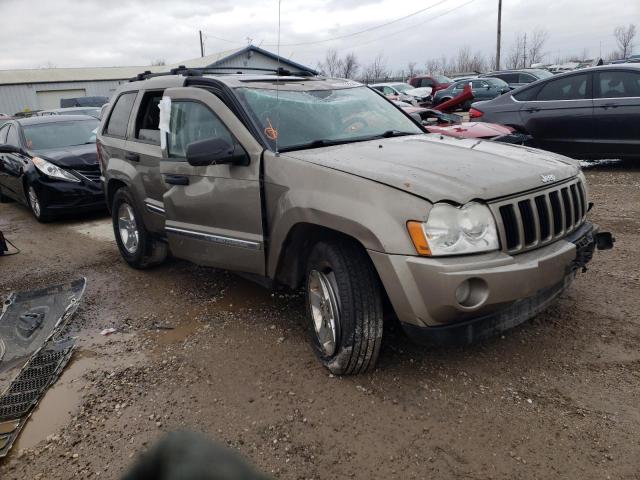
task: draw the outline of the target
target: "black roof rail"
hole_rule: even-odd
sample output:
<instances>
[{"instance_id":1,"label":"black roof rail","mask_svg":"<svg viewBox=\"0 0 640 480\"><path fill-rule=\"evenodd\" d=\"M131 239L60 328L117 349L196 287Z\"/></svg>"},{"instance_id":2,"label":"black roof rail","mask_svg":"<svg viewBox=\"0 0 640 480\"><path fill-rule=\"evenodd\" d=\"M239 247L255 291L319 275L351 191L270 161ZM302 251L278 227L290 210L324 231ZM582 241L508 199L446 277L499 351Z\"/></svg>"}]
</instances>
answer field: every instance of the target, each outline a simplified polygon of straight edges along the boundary
<instances>
[{"instance_id":1,"label":"black roof rail","mask_svg":"<svg viewBox=\"0 0 640 480\"><path fill-rule=\"evenodd\" d=\"M233 66L227 67L208 67L188 68L181 64L180 66L173 68L168 72L163 72L153 73L147 70L128 80L131 82L143 80L160 76L174 75L193 76L201 76L206 73L229 74L242 74L246 71L257 72L268 72L273 73L278 76L298 76L309 77L316 76L316 73L306 70L291 71L281 67L276 69L252 67L237 67ZM221 73L220 70L236 70L235 73Z\"/></svg>"}]
</instances>

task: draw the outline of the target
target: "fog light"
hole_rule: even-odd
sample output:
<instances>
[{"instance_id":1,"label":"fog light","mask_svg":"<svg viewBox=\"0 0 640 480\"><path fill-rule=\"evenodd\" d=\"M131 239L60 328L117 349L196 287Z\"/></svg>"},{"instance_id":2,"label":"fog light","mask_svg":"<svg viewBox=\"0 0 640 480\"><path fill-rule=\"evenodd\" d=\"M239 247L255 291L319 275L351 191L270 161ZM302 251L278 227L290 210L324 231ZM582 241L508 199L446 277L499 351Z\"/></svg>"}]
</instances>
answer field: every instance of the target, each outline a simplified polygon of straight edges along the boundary
<instances>
[{"instance_id":1,"label":"fog light","mask_svg":"<svg viewBox=\"0 0 640 480\"><path fill-rule=\"evenodd\" d=\"M471 289L469 280L465 280L458 286L455 292L456 300L458 303L464 305L468 301L471 291Z\"/></svg>"},{"instance_id":2,"label":"fog light","mask_svg":"<svg viewBox=\"0 0 640 480\"><path fill-rule=\"evenodd\" d=\"M481 278L474 277L465 280L459 284L455 291L455 298L459 305L465 308L473 309L482 306L486 301L489 295L489 291L487 283Z\"/></svg>"}]
</instances>

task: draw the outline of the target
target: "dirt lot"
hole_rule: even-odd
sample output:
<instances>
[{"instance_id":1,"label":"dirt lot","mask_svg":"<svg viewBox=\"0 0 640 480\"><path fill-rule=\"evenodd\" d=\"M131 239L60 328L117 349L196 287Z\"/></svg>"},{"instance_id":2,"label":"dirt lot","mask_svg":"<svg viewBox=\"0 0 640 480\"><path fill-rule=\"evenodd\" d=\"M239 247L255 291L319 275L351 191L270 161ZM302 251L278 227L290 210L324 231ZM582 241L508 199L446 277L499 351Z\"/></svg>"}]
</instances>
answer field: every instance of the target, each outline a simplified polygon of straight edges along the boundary
<instances>
[{"instance_id":1,"label":"dirt lot","mask_svg":"<svg viewBox=\"0 0 640 480\"><path fill-rule=\"evenodd\" d=\"M413 345L397 330L386 335L378 369L367 376L335 378L320 367L307 344L300 320L304 309L303 296L289 292L269 292L229 274L173 260L153 271L130 270L119 258L106 216L83 217L41 226L27 210L15 204L0 204L0 228L23 252L0 260L0 297L14 290L37 287L85 275L89 281L86 295L69 328L78 338L78 351L58 382L47 394L9 457L0 463L0 479L118 478L133 460L165 432L183 428L205 432L237 449L261 469L283 479L332 478L616 478L640 478L640 167L618 164L587 169L595 208L590 218L617 236L616 249L598 254L589 269L549 311L501 338L465 348L427 349ZM119 331L105 338L98 333L107 326Z\"/></svg>"}]
</instances>

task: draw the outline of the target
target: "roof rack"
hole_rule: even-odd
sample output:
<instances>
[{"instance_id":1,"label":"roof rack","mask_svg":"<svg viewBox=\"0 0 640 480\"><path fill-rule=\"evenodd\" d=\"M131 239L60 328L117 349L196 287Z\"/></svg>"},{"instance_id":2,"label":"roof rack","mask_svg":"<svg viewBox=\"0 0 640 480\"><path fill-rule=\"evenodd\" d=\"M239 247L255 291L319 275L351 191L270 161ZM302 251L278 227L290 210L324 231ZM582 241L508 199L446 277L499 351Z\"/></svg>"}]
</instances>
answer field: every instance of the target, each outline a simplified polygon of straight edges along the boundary
<instances>
[{"instance_id":1,"label":"roof rack","mask_svg":"<svg viewBox=\"0 0 640 480\"><path fill-rule=\"evenodd\" d=\"M183 64L166 72L162 72L154 73L148 70L141 73L130 79L129 82L144 80L160 76L174 75L193 76L201 76L208 73L227 74L231 75L236 74L243 74L247 71L254 72L266 72L273 73L277 76L298 76L309 77L316 76L316 73L306 70L301 70L293 71L280 67L276 69L249 67L210 67L188 68ZM220 70L235 70L235 73L221 73Z\"/></svg>"}]
</instances>

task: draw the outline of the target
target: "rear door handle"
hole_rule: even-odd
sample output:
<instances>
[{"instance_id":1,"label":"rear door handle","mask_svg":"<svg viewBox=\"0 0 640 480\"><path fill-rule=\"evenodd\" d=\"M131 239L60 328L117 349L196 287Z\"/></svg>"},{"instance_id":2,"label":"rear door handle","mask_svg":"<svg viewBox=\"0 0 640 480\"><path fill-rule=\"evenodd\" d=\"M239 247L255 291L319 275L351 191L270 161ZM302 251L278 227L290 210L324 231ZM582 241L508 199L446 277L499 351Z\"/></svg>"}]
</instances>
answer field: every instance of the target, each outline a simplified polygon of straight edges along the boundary
<instances>
[{"instance_id":1,"label":"rear door handle","mask_svg":"<svg viewBox=\"0 0 640 480\"><path fill-rule=\"evenodd\" d=\"M608 103L600 106L605 109L612 108L617 108L618 105L613 103Z\"/></svg>"},{"instance_id":2,"label":"rear door handle","mask_svg":"<svg viewBox=\"0 0 640 480\"><path fill-rule=\"evenodd\" d=\"M531 108L527 108L524 110L530 113L534 113L540 111L540 108L534 107L529 107Z\"/></svg>"},{"instance_id":3,"label":"rear door handle","mask_svg":"<svg viewBox=\"0 0 640 480\"><path fill-rule=\"evenodd\" d=\"M165 181L167 184L178 185L189 185L189 177L184 175L165 175Z\"/></svg>"},{"instance_id":4,"label":"rear door handle","mask_svg":"<svg viewBox=\"0 0 640 480\"><path fill-rule=\"evenodd\" d=\"M140 161L140 157L139 154L135 153L127 152L125 155L125 159L131 161L135 162L139 162Z\"/></svg>"}]
</instances>

